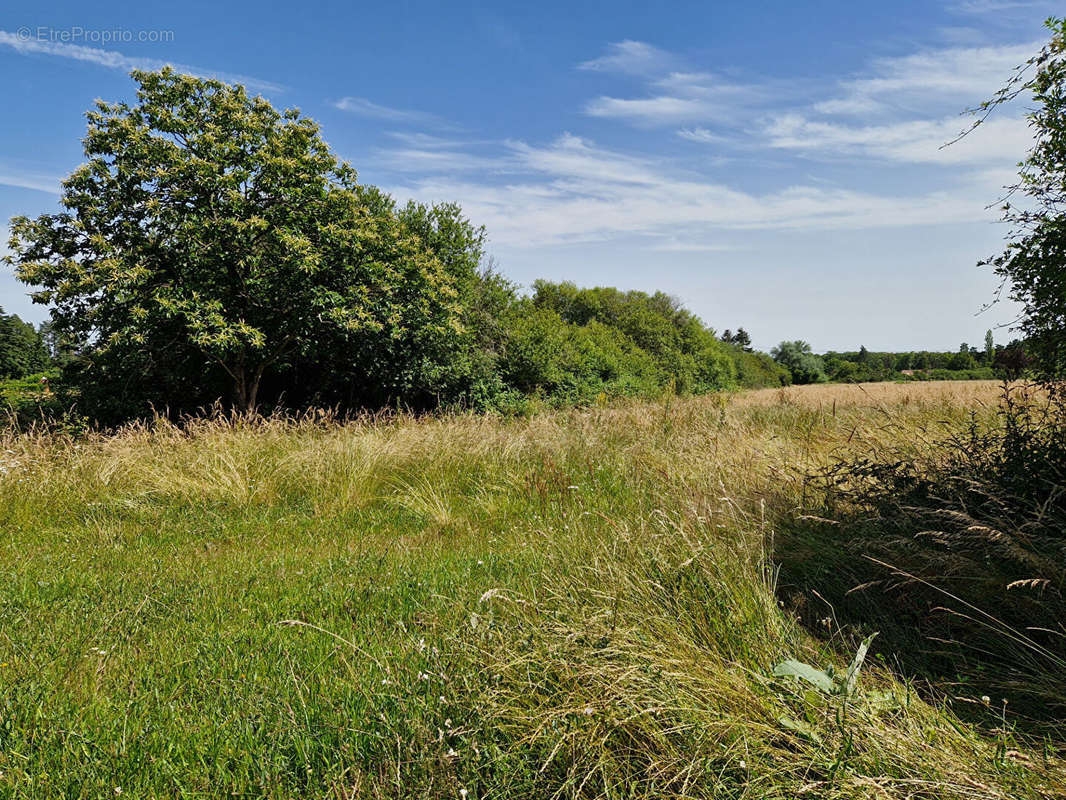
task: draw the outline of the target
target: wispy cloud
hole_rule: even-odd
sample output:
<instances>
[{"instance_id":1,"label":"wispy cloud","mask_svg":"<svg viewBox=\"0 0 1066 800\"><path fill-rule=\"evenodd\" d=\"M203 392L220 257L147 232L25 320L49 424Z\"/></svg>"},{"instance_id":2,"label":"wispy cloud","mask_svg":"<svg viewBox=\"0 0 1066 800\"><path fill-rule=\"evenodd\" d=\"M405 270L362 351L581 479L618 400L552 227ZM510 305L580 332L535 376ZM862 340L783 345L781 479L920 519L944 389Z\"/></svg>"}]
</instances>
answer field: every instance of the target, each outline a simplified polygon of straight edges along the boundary
<instances>
[{"instance_id":1,"label":"wispy cloud","mask_svg":"<svg viewBox=\"0 0 1066 800\"><path fill-rule=\"evenodd\" d=\"M43 173L38 171L0 162L0 185L28 189L58 195L60 190L61 179L56 176Z\"/></svg>"},{"instance_id":2,"label":"wispy cloud","mask_svg":"<svg viewBox=\"0 0 1066 800\"><path fill-rule=\"evenodd\" d=\"M652 77L647 87L657 93L647 97L623 98L604 96L589 101L583 109L588 116L619 119L641 126L653 126L736 118L762 100L764 94L752 86L731 82L707 72L674 72Z\"/></svg>"},{"instance_id":3,"label":"wispy cloud","mask_svg":"<svg viewBox=\"0 0 1066 800\"><path fill-rule=\"evenodd\" d=\"M716 133L705 128L698 127L696 128L682 128L677 131L677 135L681 138L686 140L703 144L726 144L732 141L730 137L723 134Z\"/></svg>"},{"instance_id":4,"label":"wispy cloud","mask_svg":"<svg viewBox=\"0 0 1066 800\"><path fill-rule=\"evenodd\" d=\"M979 131L945 148L944 144L956 138L966 124L957 117L935 120L914 120L875 125L847 125L834 122L814 121L799 115L785 115L774 120L766 129L769 146L807 153L816 153L835 158L846 156L912 163L961 164L1013 164L1032 144L1032 134L1024 120L1015 118L994 118L984 123Z\"/></svg>"},{"instance_id":5,"label":"wispy cloud","mask_svg":"<svg viewBox=\"0 0 1066 800\"><path fill-rule=\"evenodd\" d=\"M1015 164L1032 143L1032 134L1018 109L1000 109L973 134L949 147L943 147L971 125L974 119L960 112L996 92L1015 69L1039 49L1039 42L1021 44L931 48L903 56L873 59L865 74L840 80L829 98L770 117L762 124L762 134L769 147L830 159L851 158L918 164L998 166Z\"/></svg>"},{"instance_id":6,"label":"wispy cloud","mask_svg":"<svg viewBox=\"0 0 1066 800\"><path fill-rule=\"evenodd\" d=\"M454 149L468 146L474 144L481 144L488 143L484 140L478 141L468 141L453 137L447 138L421 132L399 131L387 131L386 135L392 139L410 147L425 149Z\"/></svg>"},{"instance_id":7,"label":"wispy cloud","mask_svg":"<svg viewBox=\"0 0 1066 800\"><path fill-rule=\"evenodd\" d=\"M506 158L474 154L453 148L431 147L403 147L401 148L382 148L377 151L376 166L401 173L424 174L453 174L467 172L477 172L487 177L492 174L507 171L509 162Z\"/></svg>"},{"instance_id":8,"label":"wispy cloud","mask_svg":"<svg viewBox=\"0 0 1066 800\"><path fill-rule=\"evenodd\" d=\"M668 69L677 62L676 57L669 53L644 42L632 40L625 40L608 45L606 53L594 59L583 62L578 65L579 69L586 70L641 75L660 73Z\"/></svg>"},{"instance_id":9,"label":"wispy cloud","mask_svg":"<svg viewBox=\"0 0 1066 800\"><path fill-rule=\"evenodd\" d=\"M1014 45L959 47L926 50L898 57L880 58L873 61L868 75L844 80L839 85L840 93L815 107L821 113L862 115L893 112L926 113L936 110L942 112L946 103L953 103L960 108L974 106L989 97L1002 87L1014 69L1040 49L1040 41Z\"/></svg>"},{"instance_id":10,"label":"wispy cloud","mask_svg":"<svg viewBox=\"0 0 1066 800\"><path fill-rule=\"evenodd\" d=\"M545 147L519 142L511 143L513 159L527 177L500 184L440 177L393 188L398 194L428 199L460 198L469 214L487 225L495 242L516 247L599 240L635 235L656 237L665 248L672 242L701 243L716 230L833 230L933 224L989 219L989 214L973 196L993 197L998 187L989 183L990 175L975 174L936 191L897 195L819 185L794 185L758 194L679 172L661 159L629 155L605 149L586 139L566 134Z\"/></svg>"},{"instance_id":11,"label":"wispy cloud","mask_svg":"<svg viewBox=\"0 0 1066 800\"><path fill-rule=\"evenodd\" d=\"M378 104L362 97L347 96L335 101L332 105L337 109L355 114L364 117L398 123L407 123L429 125L440 127L447 126L446 121L434 114L415 110L401 109Z\"/></svg>"},{"instance_id":12,"label":"wispy cloud","mask_svg":"<svg viewBox=\"0 0 1066 800\"><path fill-rule=\"evenodd\" d=\"M647 248L651 251L673 253L701 253L724 252L736 252L741 249L738 245L730 244L725 244L714 242L704 242L688 240L682 240L675 237L669 237L664 239L657 241Z\"/></svg>"},{"instance_id":13,"label":"wispy cloud","mask_svg":"<svg viewBox=\"0 0 1066 800\"><path fill-rule=\"evenodd\" d=\"M1004 112L958 144L941 148L967 125L968 118L948 114L984 97L1036 49L1033 44L965 47L954 45L871 61L865 71L821 87L796 79L725 78L713 72L686 69L679 59L640 42L615 45L584 68L638 74L647 97L593 97L583 108L586 115L642 127L671 126L675 137L717 149L715 164L702 154L697 161L607 149L584 137L566 133L545 146L512 140L492 157L452 142L442 145L429 138L392 153L390 158L425 167L422 180L397 188L400 193L427 199L459 198L468 212L487 225L497 243L519 247L646 237L654 250L682 252L718 249L722 231L853 230L989 221L996 216L985 207L1011 179L1012 167L1030 145L1031 133L1016 112ZM865 168L846 187L811 171L811 159L838 161L845 158L863 162ZM773 152L782 161L750 181L747 175L723 171L711 177L707 167L728 163L739 154L754 165L769 168ZM903 187L888 177L900 164L941 166L935 181L918 179Z\"/></svg>"},{"instance_id":14,"label":"wispy cloud","mask_svg":"<svg viewBox=\"0 0 1066 800\"><path fill-rule=\"evenodd\" d=\"M588 102L584 110L587 115L596 117L625 120L634 123L651 126L704 121L722 116L726 111L701 99L679 97L663 95L654 97L630 99L602 96Z\"/></svg>"},{"instance_id":15,"label":"wispy cloud","mask_svg":"<svg viewBox=\"0 0 1066 800\"><path fill-rule=\"evenodd\" d=\"M127 72L135 69L144 70L157 70L169 65L179 72L204 77L214 78L231 83L240 83L253 90L276 93L284 92L284 87L278 84L243 75L180 64L161 59L129 56L117 51L59 42L27 38L16 33L0 30L0 46L9 48L21 54L51 56L92 63L105 68L121 70Z\"/></svg>"}]
</instances>

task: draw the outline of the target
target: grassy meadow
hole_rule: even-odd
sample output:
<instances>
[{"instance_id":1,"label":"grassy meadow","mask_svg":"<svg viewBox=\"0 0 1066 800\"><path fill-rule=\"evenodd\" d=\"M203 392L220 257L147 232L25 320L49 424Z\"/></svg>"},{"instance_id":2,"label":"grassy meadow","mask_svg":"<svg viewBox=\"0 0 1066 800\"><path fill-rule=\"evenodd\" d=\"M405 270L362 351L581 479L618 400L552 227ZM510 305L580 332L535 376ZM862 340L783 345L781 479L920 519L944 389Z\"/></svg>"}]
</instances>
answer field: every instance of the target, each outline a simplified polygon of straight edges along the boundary
<instances>
[{"instance_id":1,"label":"grassy meadow","mask_svg":"<svg viewBox=\"0 0 1066 800\"><path fill-rule=\"evenodd\" d=\"M797 387L549 412L518 419L470 415L370 418L342 423L322 415L293 420L217 420L127 428L113 435L10 434L0 447L0 797L355 797L866 798L1040 798L1066 796L1066 765L1051 740L1025 733L981 686L939 692L890 668L898 659L876 638L852 694L834 694L772 671L787 659L844 670L870 627L836 623L829 607L822 626L804 627L779 588L774 553L814 491L804 475L842 455L935 438L995 412L998 385L977 381ZM836 551L817 553L831 571Z\"/></svg>"}]
</instances>

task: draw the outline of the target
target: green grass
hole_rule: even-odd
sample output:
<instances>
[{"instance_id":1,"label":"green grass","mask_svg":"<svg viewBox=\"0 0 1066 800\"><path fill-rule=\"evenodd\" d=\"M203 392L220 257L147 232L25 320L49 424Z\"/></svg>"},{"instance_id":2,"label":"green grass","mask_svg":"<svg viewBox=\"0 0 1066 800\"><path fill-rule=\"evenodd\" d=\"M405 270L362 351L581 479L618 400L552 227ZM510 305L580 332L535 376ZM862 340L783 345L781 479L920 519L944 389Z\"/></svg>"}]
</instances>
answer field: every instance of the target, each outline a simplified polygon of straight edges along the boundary
<instances>
[{"instance_id":1,"label":"green grass","mask_svg":"<svg viewBox=\"0 0 1066 800\"><path fill-rule=\"evenodd\" d=\"M1007 719L973 727L884 667L893 654L874 649L856 696L846 703L771 672L782 659L846 665L856 640L845 632L810 635L779 604L771 555L775 532L803 498L802 469L849 449L944 423L959 426L988 387L892 386L893 396L875 400L846 386L549 413L515 421L464 416L337 423L331 420L204 421L182 431L167 425L75 440L54 434L8 436L0 449L0 797L411 797L1038 798L1066 794L1066 771L1054 748L1024 740Z\"/></svg>"}]
</instances>

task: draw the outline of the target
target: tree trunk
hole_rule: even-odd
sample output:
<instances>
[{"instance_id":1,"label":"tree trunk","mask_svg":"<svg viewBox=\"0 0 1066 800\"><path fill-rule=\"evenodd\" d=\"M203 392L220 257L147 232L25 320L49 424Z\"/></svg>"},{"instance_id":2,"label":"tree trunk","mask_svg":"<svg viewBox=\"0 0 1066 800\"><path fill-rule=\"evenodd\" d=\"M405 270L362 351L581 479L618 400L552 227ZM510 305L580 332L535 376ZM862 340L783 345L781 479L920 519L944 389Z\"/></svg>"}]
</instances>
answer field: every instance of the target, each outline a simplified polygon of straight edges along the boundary
<instances>
[{"instance_id":1,"label":"tree trunk","mask_svg":"<svg viewBox=\"0 0 1066 800\"><path fill-rule=\"evenodd\" d=\"M247 401L244 409L247 414L255 414L257 407L257 395L262 375L265 365L257 369L254 375L250 380L247 390Z\"/></svg>"},{"instance_id":2,"label":"tree trunk","mask_svg":"<svg viewBox=\"0 0 1066 800\"><path fill-rule=\"evenodd\" d=\"M262 376L266 368L266 363L261 364L251 373L246 369L244 363L239 363L231 372L234 383L234 399L235 407L243 414L254 414L257 407L257 396Z\"/></svg>"}]
</instances>

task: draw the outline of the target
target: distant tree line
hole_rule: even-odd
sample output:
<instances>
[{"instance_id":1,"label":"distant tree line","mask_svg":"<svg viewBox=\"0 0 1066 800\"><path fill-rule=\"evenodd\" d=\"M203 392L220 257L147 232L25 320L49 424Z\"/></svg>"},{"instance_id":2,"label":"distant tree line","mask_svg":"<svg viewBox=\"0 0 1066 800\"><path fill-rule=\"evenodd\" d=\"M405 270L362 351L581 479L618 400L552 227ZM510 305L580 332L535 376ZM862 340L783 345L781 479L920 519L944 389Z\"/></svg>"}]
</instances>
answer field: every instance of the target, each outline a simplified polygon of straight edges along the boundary
<instances>
[{"instance_id":1,"label":"distant tree line","mask_svg":"<svg viewBox=\"0 0 1066 800\"><path fill-rule=\"evenodd\" d=\"M819 355L813 353L809 344L803 341L782 342L771 351L773 358L788 370L794 383L853 382L900 380L924 380L1016 378L1025 373L1031 363L1026 341L1015 340L1006 345L996 344L990 329L986 334L983 348L977 349L964 342L957 351L920 351L882 352L870 351L861 345L858 351L830 352Z\"/></svg>"}]
</instances>

